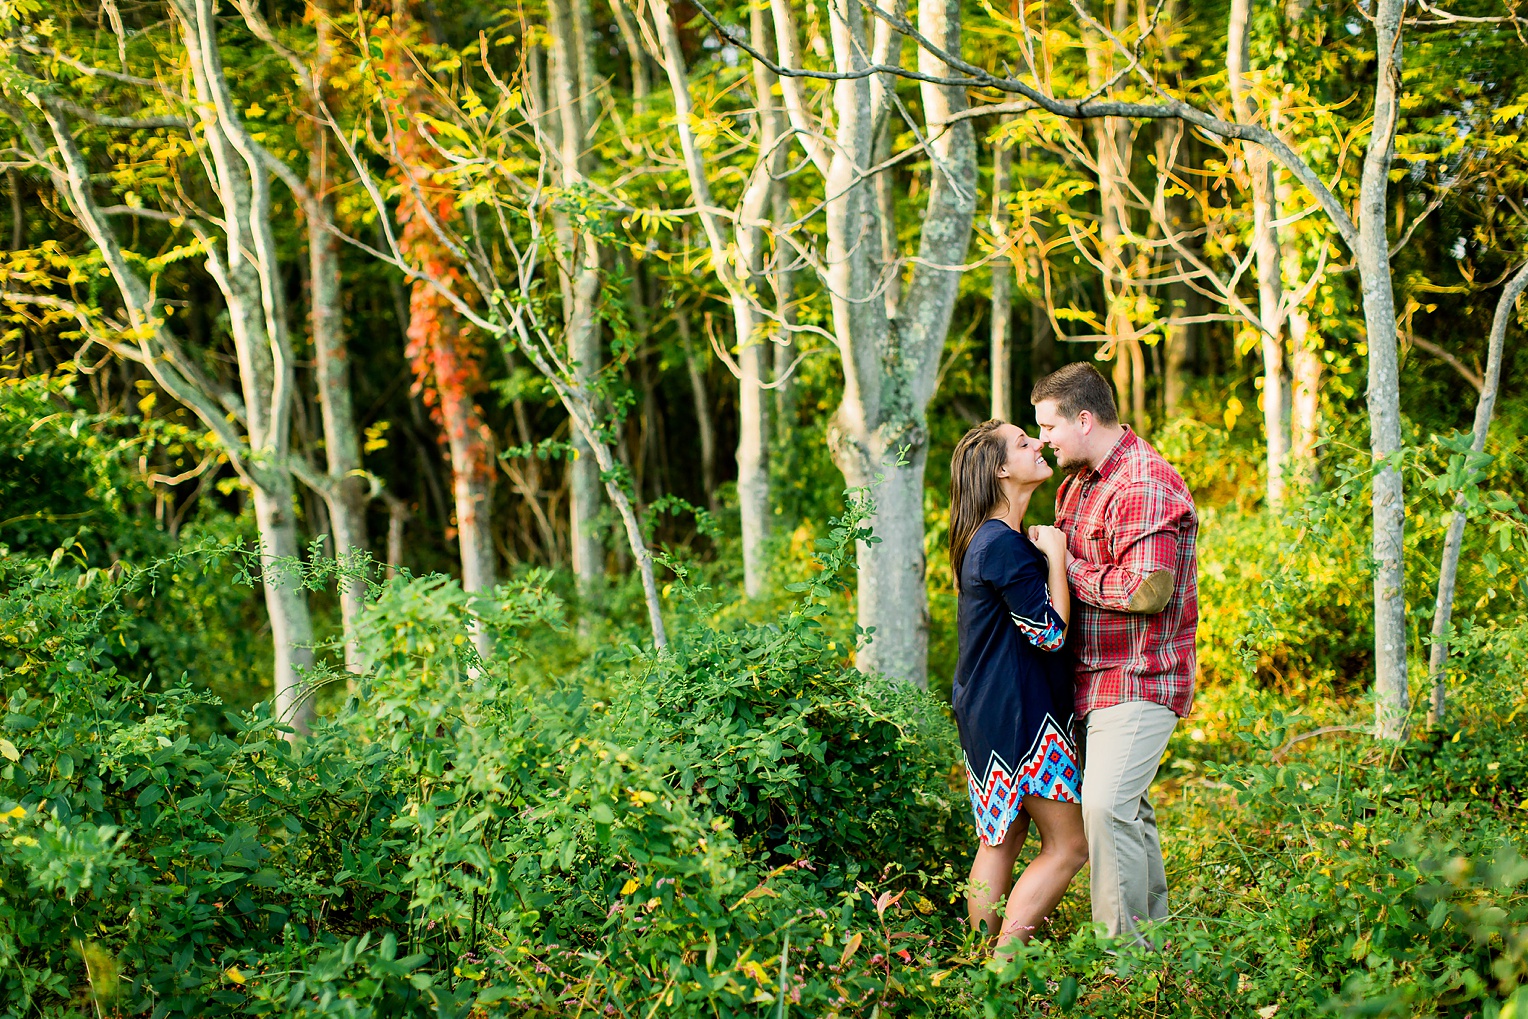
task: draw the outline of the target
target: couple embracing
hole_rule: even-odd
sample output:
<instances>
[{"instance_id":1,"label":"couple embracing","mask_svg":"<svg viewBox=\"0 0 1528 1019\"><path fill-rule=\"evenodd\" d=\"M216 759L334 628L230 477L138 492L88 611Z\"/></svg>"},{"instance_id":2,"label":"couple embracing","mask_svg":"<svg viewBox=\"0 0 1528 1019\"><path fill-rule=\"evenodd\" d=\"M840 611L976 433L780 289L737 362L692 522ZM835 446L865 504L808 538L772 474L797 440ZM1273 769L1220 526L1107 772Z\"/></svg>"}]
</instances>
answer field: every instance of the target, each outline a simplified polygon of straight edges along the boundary
<instances>
[{"instance_id":1,"label":"couple embracing","mask_svg":"<svg viewBox=\"0 0 1528 1019\"><path fill-rule=\"evenodd\" d=\"M951 475L950 559L958 587L959 660L953 686L953 703L965 756L971 802L980 841L967 888L971 923L997 936L997 947L1028 940L1056 906L1082 864L1090 863L1092 917L1112 936L1132 936L1139 922L1167 918L1167 885L1156 822L1148 791L1177 720L1191 710L1196 664L1196 516L1191 496L1180 476L1149 444L1119 422L1111 386L1090 364L1075 362L1038 381L1032 393L1038 436L1006 422L990 421L968 431L954 450ZM1047 446L1066 475L1057 497L1055 526L1025 524L1031 494L1052 475ZM1015 881L1012 873L1033 821L1042 849Z\"/></svg>"}]
</instances>

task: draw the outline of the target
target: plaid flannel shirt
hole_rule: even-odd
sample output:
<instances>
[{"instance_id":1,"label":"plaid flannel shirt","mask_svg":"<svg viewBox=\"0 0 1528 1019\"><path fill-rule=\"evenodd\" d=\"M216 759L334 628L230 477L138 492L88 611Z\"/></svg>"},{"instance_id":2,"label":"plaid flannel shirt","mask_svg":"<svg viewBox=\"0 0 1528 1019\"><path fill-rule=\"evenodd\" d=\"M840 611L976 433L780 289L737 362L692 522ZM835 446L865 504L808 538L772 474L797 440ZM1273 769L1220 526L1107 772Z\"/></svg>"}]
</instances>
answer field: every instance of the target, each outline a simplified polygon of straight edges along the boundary
<instances>
[{"instance_id":1,"label":"plaid flannel shirt","mask_svg":"<svg viewBox=\"0 0 1528 1019\"><path fill-rule=\"evenodd\" d=\"M1129 429L1098 467L1064 478L1057 497L1056 526L1066 533L1073 559L1067 570L1074 600L1075 709L1080 718L1092 710L1138 699L1165 705L1182 718L1191 711L1196 673L1197 581L1197 518L1192 497L1179 473L1154 449ZM1173 590L1164 609L1148 615L1124 611L1149 576L1162 570L1172 570Z\"/></svg>"}]
</instances>

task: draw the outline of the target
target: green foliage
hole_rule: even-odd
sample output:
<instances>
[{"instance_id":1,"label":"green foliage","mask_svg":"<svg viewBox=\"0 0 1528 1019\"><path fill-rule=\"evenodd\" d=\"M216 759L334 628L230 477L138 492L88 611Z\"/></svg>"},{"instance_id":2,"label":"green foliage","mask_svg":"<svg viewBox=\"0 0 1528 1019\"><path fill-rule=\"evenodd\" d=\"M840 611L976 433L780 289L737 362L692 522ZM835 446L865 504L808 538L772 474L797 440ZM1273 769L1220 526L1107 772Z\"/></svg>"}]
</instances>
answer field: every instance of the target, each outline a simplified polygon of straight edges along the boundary
<instances>
[{"instance_id":1,"label":"green foliage","mask_svg":"<svg viewBox=\"0 0 1528 1019\"><path fill-rule=\"evenodd\" d=\"M859 678L848 645L822 624L842 593L863 507L858 501L818 545L819 570L772 625L713 625L703 588L682 577L675 586L687 619L668 651L607 653L582 682L544 670L541 647L562 626L562 606L541 572L482 599L439 577L400 577L375 590L359 637L366 667L344 709L307 739L289 746L262 706L203 736L187 722L214 699L187 688L151 689L118 670L101 635L130 629L132 580L11 560L6 582L7 709L0 766L0 994L11 1014L76 1015L91 1007L167 1015L563 1015L570 1012L695 1015L1122 1015L1492 1014L1528 980L1528 872L1509 833L1528 786L1513 723L1528 702L1493 677L1528 660L1523 631L1478 627L1460 639L1462 662L1482 680L1459 695L1460 738L1378 752L1294 738L1315 723L1266 705L1247 715L1230 693L1208 692L1200 713L1221 727L1180 731L1171 749L1163 815L1177 914L1155 934L1158 950L1110 944L1067 918L1010 961L985 961L964 931L959 882L970 843L952 728L925 694ZM501 636L494 659L478 658L469 633L486 622Z\"/></svg>"}]
</instances>

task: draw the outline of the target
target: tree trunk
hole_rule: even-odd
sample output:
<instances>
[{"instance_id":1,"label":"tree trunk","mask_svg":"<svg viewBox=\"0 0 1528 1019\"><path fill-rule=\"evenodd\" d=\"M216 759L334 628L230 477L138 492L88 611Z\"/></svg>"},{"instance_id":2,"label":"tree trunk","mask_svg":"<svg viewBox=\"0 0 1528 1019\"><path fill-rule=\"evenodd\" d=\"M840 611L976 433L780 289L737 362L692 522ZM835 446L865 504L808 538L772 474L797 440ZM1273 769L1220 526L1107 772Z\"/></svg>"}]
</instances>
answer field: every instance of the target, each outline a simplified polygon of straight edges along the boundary
<instances>
[{"instance_id":1,"label":"tree trunk","mask_svg":"<svg viewBox=\"0 0 1528 1019\"><path fill-rule=\"evenodd\" d=\"M1431 632L1432 640L1429 661L1430 700L1428 721L1431 728L1443 728L1446 714L1448 639L1455 588L1467 516L1468 493L1462 490L1455 499L1440 566L1440 573ZM1505 337L1518 299L1528 287L1528 265L1525 265L1509 280L1497 304L1491 330L1486 371L1475 411L1471 444L1471 450L1478 455L1484 451L1500 383Z\"/></svg>"},{"instance_id":2,"label":"tree trunk","mask_svg":"<svg viewBox=\"0 0 1528 1019\"><path fill-rule=\"evenodd\" d=\"M272 560L300 555L293 509L294 492L290 471L278 465L290 457L290 417L294 385L293 360L286 328L276 244L271 218L270 182L255 143L245 131L221 64L212 0L175 0L200 104L202 121L230 237L222 256L212 255L208 264L224 295L237 354L250 450L267 463L253 471L256 518L262 544L262 583L276 647L274 688L276 714L300 736L307 733L313 712L302 671L312 663L312 630L306 594L292 568L278 569Z\"/></svg>"},{"instance_id":3,"label":"tree trunk","mask_svg":"<svg viewBox=\"0 0 1528 1019\"><path fill-rule=\"evenodd\" d=\"M324 419L324 456L330 483L322 493L332 523L336 558L354 570L364 567L367 548L367 484L361 474L361 439L357 433L350 384L350 356L345 349L344 309L341 305L338 241L317 216L310 214L307 224L307 249L309 255L313 340L319 403ZM361 655L354 639L367 591L364 577L339 577L339 610L345 634L345 670L361 672ZM326 192L321 165L315 166L317 180L309 180L316 197ZM332 213L332 204L321 198L323 215Z\"/></svg>"},{"instance_id":4,"label":"tree trunk","mask_svg":"<svg viewBox=\"0 0 1528 1019\"><path fill-rule=\"evenodd\" d=\"M491 491L493 476L491 443L474 398L482 386L481 353L455 305L428 280L416 279L410 290L407 354L415 377L415 384L444 432L452 467L452 490L463 590L471 595L489 591L497 584L497 553L492 540ZM455 194L433 182L436 158L415 115L426 101L421 92L412 91L392 101L402 182L397 215L401 223L400 244L414 264L421 266L429 277L460 286L464 278L430 221L449 224L457 215ZM396 4L389 62L395 78L408 81L411 65L401 52L408 22L406 4ZM472 624L473 644L483 659L491 655L495 636L484 624Z\"/></svg>"},{"instance_id":5,"label":"tree trunk","mask_svg":"<svg viewBox=\"0 0 1528 1019\"><path fill-rule=\"evenodd\" d=\"M403 567L404 549L404 529L410 513L403 501L394 496L390 496L385 499L389 512L386 554L385 575L388 580L398 576Z\"/></svg>"},{"instance_id":6,"label":"tree trunk","mask_svg":"<svg viewBox=\"0 0 1528 1019\"><path fill-rule=\"evenodd\" d=\"M311 324L316 364L316 380L321 407L328 486L322 493L331 519L336 558L354 569L362 569L369 546L366 522L369 486L361 475L361 446L355 422L342 301L342 279L337 237L326 227L333 222L334 207L330 192L327 132L319 135L309 162L308 185L311 199L306 222L309 252ZM355 634L366 593L364 577L342 577L338 580L347 670L356 674L362 669ZM316 28L318 43L314 74L316 84L325 81L331 56L328 12L319 12Z\"/></svg>"},{"instance_id":7,"label":"tree trunk","mask_svg":"<svg viewBox=\"0 0 1528 1019\"><path fill-rule=\"evenodd\" d=\"M623 43L627 52L630 66L634 104L638 110L643 110L651 90L651 79L648 60L635 23L623 0L610 0L610 5Z\"/></svg>"},{"instance_id":8,"label":"tree trunk","mask_svg":"<svg viewBox=\"0 0 1528 1019\"><path fill-rule=\"evenodd\" d=\"M795 367L796 347L791 329L796 323L794 300L794 274L790 266L795 255L783 241L777 241L774 248L771 275L776 307L781 317L783 328L773 344L773 380L776 405L774 419L779 448L789 456L791 436L796 422L795 386L793 372ZM771 188L771 221L778 227L790 220L789 200L784 181L775 179ZM782 144L777 150L781 161L779 169L772 169L772 174L781 175L788 149Z\"/></svg>"},{"instance_id":9,"label":"tree trunk","mask_svg":"<svg viewBox=\"0 0 1528 1019\"><path fill-rule=\"evenodd\" d=\"M583 80L588 61L574 8L569 0L552 0L550 7L550 102L557 111L560 175L564 187L575 188L584 183L584 138L591 82ZM591 231L574 231L564 220L558 230L564 258L571 264L566 283L564 315L569 360L574 366L574 377L580 387L587 390L599 368L601 353L596 306L600 291L598 242ZM572 437L576 455L569 465L572 566L580 592L586 596L593 595L604 575L604 553L596 519L600 508L601 472L586 438L575 428ZM587 0L577 1L587 8Z\"/></svg>"},{"instance_id":10,"label":"tree trunk","mask_svg":"<svg viewBox=\"0 0 1528 1019\"><path fill-rule=\"evenodd\" d=\"M1399 92L1402 18L1406 0L1378 0L1375 17L1377 69L1372 138L1363 163L1359 197L1360 215L1358 249L1355 253L1361 280L1368 349L1368 408L1371 430L1371 453L1377 469L1372 481L1376 690L1376 736L1396 741L1406 736L1409 703L1404 574L1405 507L1402 475L1391 460L1401 448L1397 333L1387 231L1387 189L1396 125L1400 115Z\"/></svg>"},{"instance_id":11,"label":"tree trunk","mask_svg":"<svg viewBox=\"0 0 1528 1019\"><path fill-rule=\"evenodd\" d=\"M223 244L199 220L187 222L206 250L206 265L227 304L238 369L239 395L227 391L199 370L167 330L149 286L139 277L94 197L91 171L75 140L68 116L46 96L40 102L54 146L45 152L39 135L28 134L33 155L67 183L65 197L117 285L132 329L135 354L161 389L190 410L211 433L252 491L261 546L262 584L275 645L274 711L299 734L307 731L312 708L303 686L303 669L312 663L312 631L305 591L294 568L300 550L294 520L290 417L294 382L292 353L286 331L267 173L260 148L244 129L222 67L211 0L175 0L171 7L179 24L197 100L212 189L221 207L221 226L229 232Z\"/></svg>"},{"instance_id":12,"label":"tree trunk","mask_svg":"<svg viewBox=\"0 0 1528 1019\"><path fill-rule=\"evenodd\" d=\"M1289 320L1292 361L1292 398L1290 462L1295 482L1309 490L1319 481L1316 465L1316 448L1320 440L1320 395L1322 360L1320 339L1311 332L1308 312L1302 308L1295 308L1290 312Z\"/></svg>"},{"instance_id":13,"label":"tree trunk","mask_svg":"<svg viewBox=\"0 0 1528 1019\"><path fill-rule=\"evenodd\" d=\"M1126 240L1129 225L1124 186L1129 173L1129 122L1115 118L1096 118L1089 123L1094 135L1100 206L1099 255L1108 269L1100 280L1105 310L1104 331L1106 338L1100 357L1113 357L1112 377L1120 419L1142 431L1146 424L1135 410L1137 404L1144 405L1144 393L1134 393L1132 354L1129 345L1134 329L1124 310L1123 292L1129 286L1128 275L1132 259ZM1090 89L1105 89L1115 73L1114 47L1097 32L1088 32L1087 64ZM1112 27L1116 37L1124 33L1128 20L1128 0L1115 0Z\"/></svg>"},{"instance_id":14,"label":"tree trunk","mask_svg":"<svg viewBox=\"0 0 1528 1019\"><path fill-rule=\"evenodd\" d=\"M1013 331L1012 297L1013 263L1005 252L991 262L991 310L990 333L991 411L992 419L1011 422L1015 420L1012 355ZM1012 149L1000 141L994 145L991 231L999 251L1008 241L1009 222L1008 201L1011 184Z\"/></svg>"},{"instance_id":15,"label":"tree trunk","mask_svg":"<svg viewBox=\"0 0 1528 1019\"><path fill-rule=\"evenodd\" d=\"M271 629L275 655L274 667L273 716L303 736L309 732L314 708L303 677L314 666L313 633L306 595L295 566L302 556L293 507L294 491L289 475L272 477L266 484L252 488L257 529L261 537L261 581Z\"/></svg>"},{"instance_id":16,"label":"tree trunk","mask_svg":"<svg viewBox=\"0 0 1528 1019\"><path fill-rule=\"evenodd\" d=\"M493 462L488 433L474 402L480 371L465 328L452 307L426 282L416 282L411 289L408 352L419 387L426 387L427 398L445 434L452 470L452 492L463 590L471 595L491 590L497 583L496 557L491 528L491 494ZM415 231L417 220L410 220L404 229L404 242L427 254L432 251L429 237ZM493 647L493 634L484 626L473 626L473 639L480 655L487 658Z\"/></svg>"},{"instance_id":17,"label":"tree trunk","mask_svg":"<svg viewBox=\"0 0 1528 1019\"><path fill-rule=\"evenodd\" d=\"M885 52L890 44L882 38L873 46L862 9L849 5L832 5L829 12L835 69L848 75L832 85L836 118L831 149L820 148L793 83L783 80L785 102L801 144L825 176L826 272L834 331L844 374L843 398L829 428L828 442L848 485L860 488L881 479L872 493L874 508L869 523L880 541L859 547L858 622L872 637L859 649L858 667L921 684L926 683L928 628L927 594L924 576L923 483L927 441L926 409L933 392L959 281L958 266L965 258L975 210L976 164L974 139L968 119L951 124L947 118L966 107L963 88L920 84L932 166L916 264L895 318L889 320L881 286L889 252L882 252L880 214L874 183L865 176L873 164L879 115L885 115L889 84L860 75L873 52ZM959 0L934 0L919 7L918 24L923 35L948 52L960 52ZM774 0L775 24L781 63L799 67L789 0ZM918 70L931 77L950 73L943 63L920 47Z\"/></svg>"},{"instance_id":18,"label":"tree trunk","mask_svg":"<svg viewBox=\"0 0 1528 1019\"><path fill-rule=\"evenodd\" d=\"M768 405L763 387L769 366L769 356L757 294L764 289L764 231L761 224L768 212L772 186L768 168L775 162L769 155L775 137L776 121L769 104L775 77L759 64L754 66L754 90L762 124L760 154L752 169L739 206L736 227L729 238L727 228L714 213L706 169L691 127L692 104L682 46L665 2L651 8L675 106L675 124L691 189L708 245L712 268L728 295L736 344L739 397L738 489L745 592L751 598L763 594L766 577L765 547L770 513L768 462ZM761 8L750 16L750 30L755 45L767 45L768 33Z\"/></svg>"},{"instance_id":19,"label":"tree trunk","mask_svg":"<svg viewBox=\"0 0 1528 1019\"><path fill-rule=\"evenodd\" d=\"M701 480L709 511L715 513L718 508L715 474L716 454L716 439L706 378L706 367L702 352L698 352L693 341L686 309L680 308L675 310L675 320L685 358L696 417L701 460Z\"/></svg>"},{"instance_id":20,"label":"tree trunk","mask_svg":"<svg viewBox=\"0 0 1528 1019\"><path fill-rule=\"evenodd\" d=\"M1265 148L1259 145L1246 145L1243 149L1252 190L1254 215L1252 243L1257 265L1259 300L1259 337L1264 369L1262 398L1267 450L1266 488L1269 506L1276 511L1283 505L1285 485L1284 474L1288 453L1288 436L1285 423L1286 388L1282 312L1281 255L1276 226L1277 217L1276 166ZM1253 0L1232 0L1227 43L1227 70L1236 119L1242 123L1255 123L1258 112L1244 75L1250 70L1250 42ZM1274 127L1270 110L1268 127Z\"/></svg>"}]
</instances>

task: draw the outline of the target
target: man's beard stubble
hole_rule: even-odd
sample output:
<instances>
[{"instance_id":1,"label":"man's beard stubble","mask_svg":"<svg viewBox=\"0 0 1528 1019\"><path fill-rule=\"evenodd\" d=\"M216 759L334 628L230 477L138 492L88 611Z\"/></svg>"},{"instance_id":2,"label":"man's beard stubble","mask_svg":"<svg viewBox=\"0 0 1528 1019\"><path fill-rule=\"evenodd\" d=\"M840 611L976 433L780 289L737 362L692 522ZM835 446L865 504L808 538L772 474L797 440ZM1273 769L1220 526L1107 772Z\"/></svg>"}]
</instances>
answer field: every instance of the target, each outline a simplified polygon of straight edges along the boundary
<instances>
[{"instance_id":1,"label":"man's beard stubble","mask_svg":"<svg viewBox=\"0 0 1528 1019\"><path fill-rule=\"evenodd\" d=\"M1066 474L1070 475L1077 474L1087 469L1092 465L1087 459L1081 458L1062 459L1058 454L1057 459L1057 466L1059 470Z\"/></svg>"}]
</instances>

